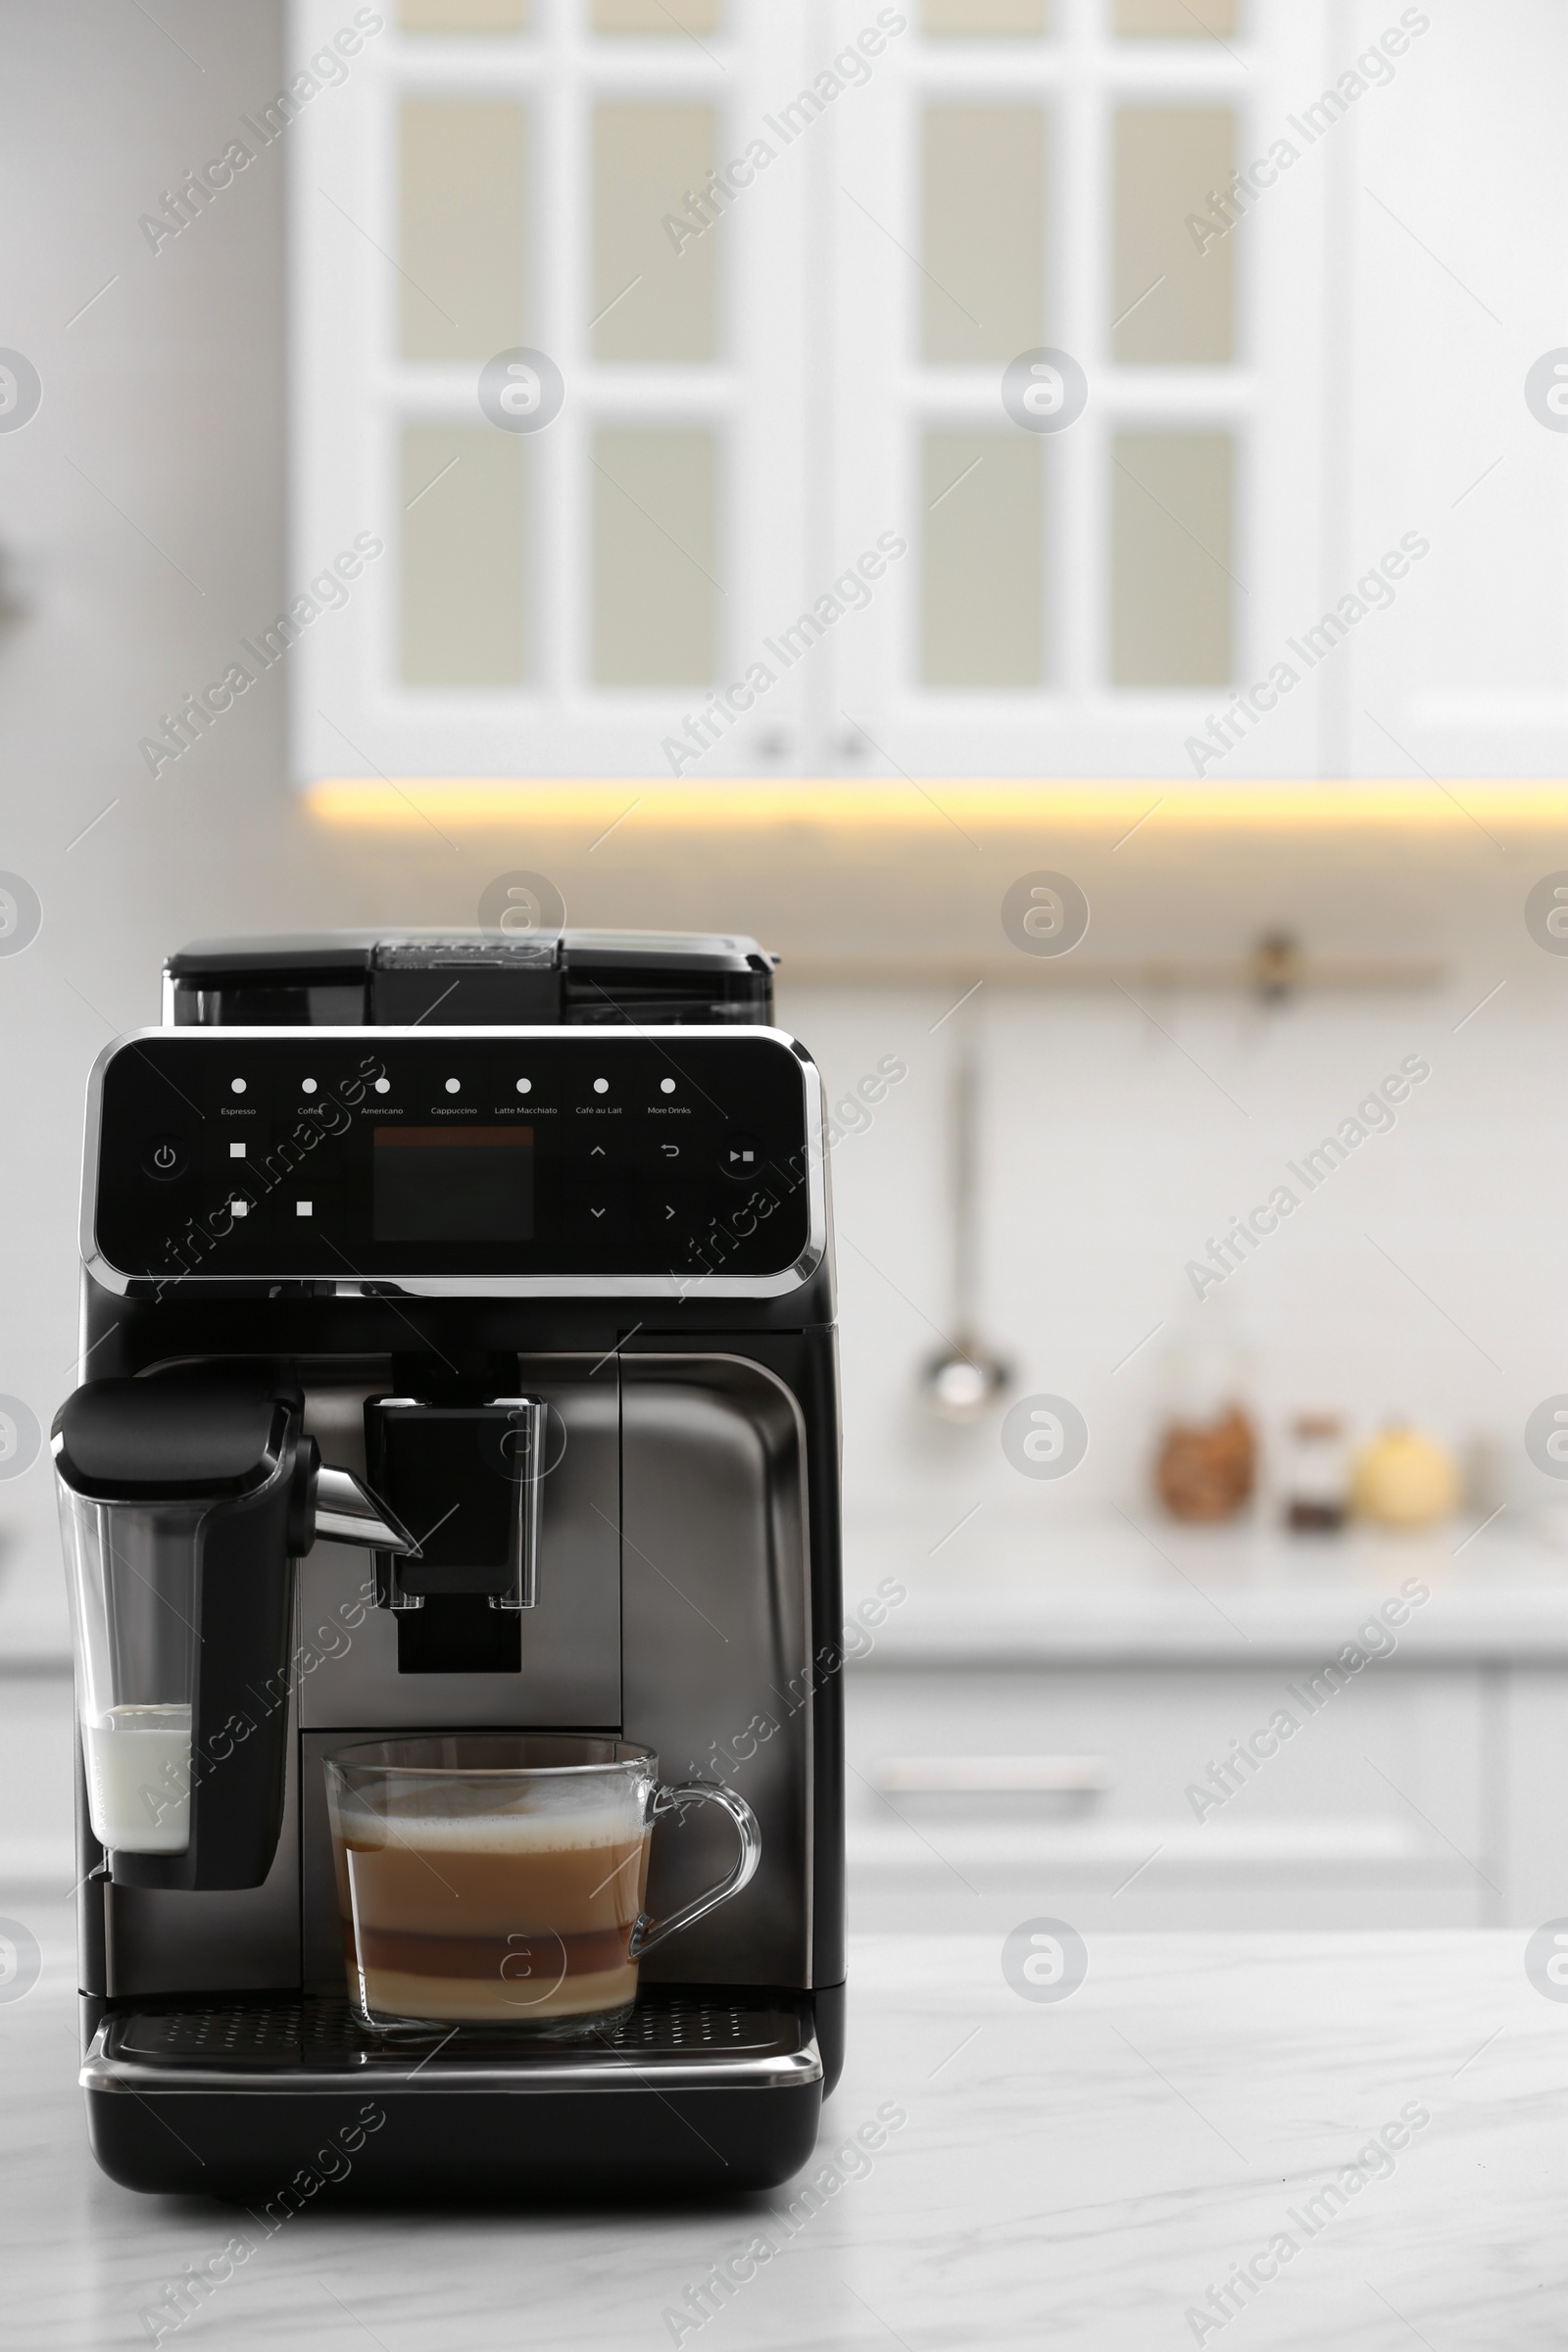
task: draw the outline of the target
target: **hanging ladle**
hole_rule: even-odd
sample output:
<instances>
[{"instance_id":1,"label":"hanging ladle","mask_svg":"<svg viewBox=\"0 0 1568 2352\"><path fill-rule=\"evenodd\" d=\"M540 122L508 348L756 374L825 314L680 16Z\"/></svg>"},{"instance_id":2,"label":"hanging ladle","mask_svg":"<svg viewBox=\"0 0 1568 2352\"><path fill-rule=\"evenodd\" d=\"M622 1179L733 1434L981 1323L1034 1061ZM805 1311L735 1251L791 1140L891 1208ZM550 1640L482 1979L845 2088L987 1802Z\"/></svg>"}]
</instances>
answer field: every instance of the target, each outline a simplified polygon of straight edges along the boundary
<instances>
[{"instance_id":1,"label":"hanging ladle","mask_svg":"<svg viewBox=\"0 0 1568 2352\"><path fill-rule=\"evenodd\" d=\"M962 1036L957 1045L950 1088L949 1129L952 1211L952 1341L923 1367L922 1388L932 1411L956 1424L980 1419L1002 1396L1011 1379L1011 1367L976 1335L975 1299L978 1250L977 1212L978 1059L971 1037Z\"/></svg>"}]
</instances>

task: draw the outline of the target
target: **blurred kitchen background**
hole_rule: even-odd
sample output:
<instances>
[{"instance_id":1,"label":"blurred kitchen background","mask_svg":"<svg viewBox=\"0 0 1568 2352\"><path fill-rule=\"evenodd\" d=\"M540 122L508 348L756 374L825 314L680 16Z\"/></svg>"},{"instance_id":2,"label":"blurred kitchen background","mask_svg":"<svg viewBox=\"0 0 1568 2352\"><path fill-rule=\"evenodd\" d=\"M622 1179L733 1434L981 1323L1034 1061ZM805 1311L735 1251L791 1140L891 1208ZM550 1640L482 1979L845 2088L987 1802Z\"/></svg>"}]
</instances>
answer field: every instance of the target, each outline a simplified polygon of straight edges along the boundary
<instances>
[{"instance_id":1,"label":"blurred kitchen background","mask_svg":"<svg viewBox=\"0 0 1568 2352\"><path fill-rule=\"evenodd\" d=\"M1528 1925L1568 1908L1559 1789L1568 1756L1568 1489L1530 1417L1567 1390L1568 964L1535 888L1568 862L1564 348L1561 12L1346 0L156 0L4 1L1 177L13 238L0 338L7 407L38 410L0 437L0 863L37 893L42 928L0 965L9 1115L0 1170L0 1389L43 1429L74 1383L79 1112L90 1060L117 1032L157 1019L162 956L212 933L473 921L497 876L547 875L576 924L742 931L780 953L779 1013L821 1060L835 1116L850 1600L880 1620L849 1642L854 1920L932 1930L1058 1914L1084 1927ZM21 1433L0 1486L0 1890L69 1886L69 1658L47 1461ZM1066 875L1089 903L1088 935L1058 957L1003 911L1012 886ZM1244 1244L1225 1239L1283 1184L1298 1205ZM1058 1405L1076 1409L1088 1451L1054 1477ZM1284 1708L1294 1735L1234 1758Z\"/></svg>"}]
</instances>

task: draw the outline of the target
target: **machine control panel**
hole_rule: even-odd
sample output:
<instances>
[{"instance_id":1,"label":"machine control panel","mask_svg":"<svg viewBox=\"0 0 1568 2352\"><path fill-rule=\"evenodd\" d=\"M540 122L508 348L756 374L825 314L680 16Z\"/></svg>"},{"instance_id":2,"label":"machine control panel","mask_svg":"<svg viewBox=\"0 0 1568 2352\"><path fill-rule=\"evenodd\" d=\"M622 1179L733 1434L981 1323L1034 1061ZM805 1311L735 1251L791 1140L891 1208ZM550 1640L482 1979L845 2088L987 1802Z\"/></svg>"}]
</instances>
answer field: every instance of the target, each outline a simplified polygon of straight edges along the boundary
<instances>
[{"instance_id":1,"label":"machine control panel","mask_svg":"<svg viewBox=\"0 0 1568 2352\"><path fill-rule=\"evenodd\" d=\"M82 1250L100 1274L133 1281L320 1282L430 1292L504 1288L543 1292L707 1289L762 1296L804 1281L826 1247L819 1079L812 1064L777 1030L659 1029L163 1030L122 1041L101 1057L90 1086Z\"/></svg>"}]
</instances>

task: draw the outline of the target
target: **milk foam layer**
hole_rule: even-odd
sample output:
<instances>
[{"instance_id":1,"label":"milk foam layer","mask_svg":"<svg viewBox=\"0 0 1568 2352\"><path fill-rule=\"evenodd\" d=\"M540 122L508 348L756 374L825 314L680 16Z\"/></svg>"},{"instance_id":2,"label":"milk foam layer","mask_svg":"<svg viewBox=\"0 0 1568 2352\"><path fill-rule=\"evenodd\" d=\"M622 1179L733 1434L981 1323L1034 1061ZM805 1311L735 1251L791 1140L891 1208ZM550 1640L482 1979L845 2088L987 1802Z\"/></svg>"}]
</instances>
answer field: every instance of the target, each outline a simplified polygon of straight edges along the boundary
<instances>
[{"instance_id":1,"label":"milk foam layer","mask_svg":"<svg viewBox=\"0 0 1568 2352\"><path fill-rule=\"evenodd\" d=\"M334 1811L334 1832L360 1851L389 1846L413 1847L424 1851L510 1857L599 1848L620 1848L636 1842L646 1833L639 1806L635 1800L579 1811L441 1815L398 1811L387 1818L354 1808Z\"/></svg>"}]
</instances>

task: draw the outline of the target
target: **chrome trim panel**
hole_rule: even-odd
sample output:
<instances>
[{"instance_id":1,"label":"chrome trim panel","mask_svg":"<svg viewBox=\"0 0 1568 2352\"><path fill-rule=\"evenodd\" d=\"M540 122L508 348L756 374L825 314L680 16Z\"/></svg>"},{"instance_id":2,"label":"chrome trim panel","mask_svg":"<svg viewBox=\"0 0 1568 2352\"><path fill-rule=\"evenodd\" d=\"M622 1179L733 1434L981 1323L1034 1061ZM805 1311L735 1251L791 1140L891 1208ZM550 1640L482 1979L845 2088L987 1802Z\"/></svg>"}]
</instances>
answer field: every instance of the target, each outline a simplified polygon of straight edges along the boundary
<instances>
[{"instance_id":1,"label":"chrome trim panel","mask_svg":"<svg viewBox=\"0 0 1568 2352\"><path fill-rule=\"evenodd\" d=\"M620 2061L595 2069L564 2060L458 2065L393 2068L382 2062L334 2075L252 2074L163 2069L143 2062L111 2058L102 2051L102 2027L77 2077L80 2087L90 2092L195 2095L214 2093L303 2096L362 2094L372 2084L377 2093L478 2092L522 2095L531 2093L645 2090L657 2097L671 2090L794 2088L821 2082L823 2071L815 2038L794 2053L750 2059L688 2060L661 2065Z\"/></svg>"},{"instance_id":2,"label":"chrome trim panel","mask_svg":"<svg viewBox=\"0 0 1568 2352\"><path fill-rule=\"evenodd\" d=\"M815 1064L797 1039L776 1028L743 1025L641 1025L625 1022L601 1031L578 1025L509 1029L503 1026L447 1028L435 1033L416 1027L292 1028L288 1027L142 1028L114 1041L101 1052L88 1075L78 1242L83 1267L103 1289L123 1297L133 1282L156 1283L160 1289L198 1292L226 1278L200 1274L166 1279L123 1273L99 1251L94 1221L104 1071L115 1054L145 1042L181 1042L178 1050L203 1051L260 1041L358 1044L365 1051L368 1041L457 1040L563 1039L580 1043L592 1035L614 1035L622 1028L655 1045L720 1039L740 1044L760 1040L788 1048L801 1068L807 1140L808 1246L794 1265L769 1276L600 1275L489 1278L400 1278L332 1284L334 1296L377 1298L768 1298L803 1288L828 1256L830 1232L824 1132L824 1091ZM246 1275L247 1286L298 1280L285 1273Z\"/></svg>"},{"instance_id":3,"label":"chrome trim panel","mask_svg":"<svg viewBox=\"0 0 1568 2352\"><path fill-rule=\"evenodd\" d=\"M348 2062L251 2067L164 2062L116 2050L122 2019L114 2013L100 2023L78 2076L79 2086L90 2092L129 2095L363 2096L367 2089L395 2094L495 2093L510 2094L646 2090L656 2097L672 2090L798 2088L821 2082L823 2070L815 2034L803 2024L792 2047L779 2034L773 2045L731 2054L655 2051L626 2054L601 2046L577 2050L532 2047L508 2056L454 2054L441 2042L421 2054L418 2043L364 2049Z\"/></svg>"}]
</instances>

